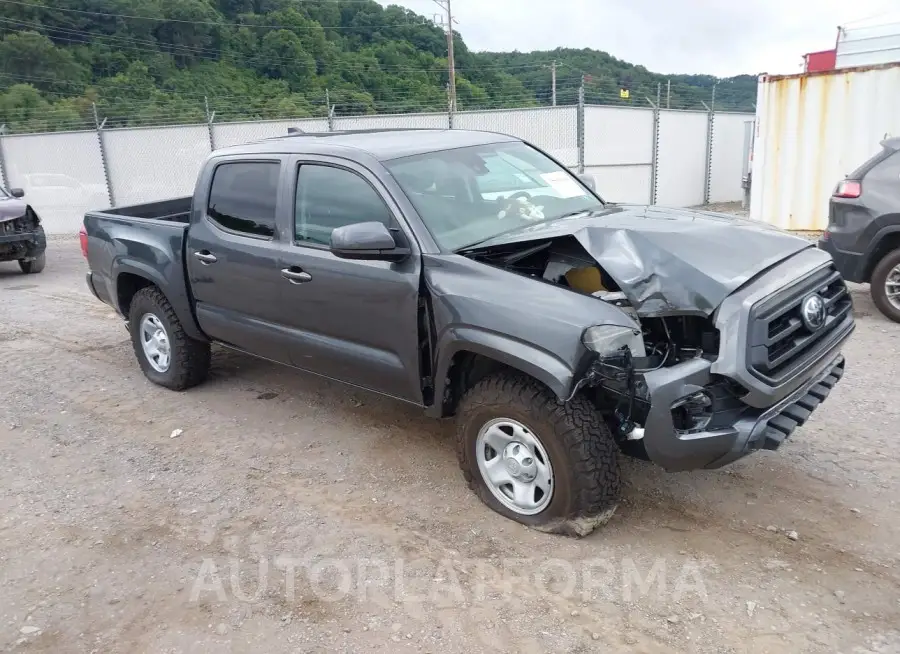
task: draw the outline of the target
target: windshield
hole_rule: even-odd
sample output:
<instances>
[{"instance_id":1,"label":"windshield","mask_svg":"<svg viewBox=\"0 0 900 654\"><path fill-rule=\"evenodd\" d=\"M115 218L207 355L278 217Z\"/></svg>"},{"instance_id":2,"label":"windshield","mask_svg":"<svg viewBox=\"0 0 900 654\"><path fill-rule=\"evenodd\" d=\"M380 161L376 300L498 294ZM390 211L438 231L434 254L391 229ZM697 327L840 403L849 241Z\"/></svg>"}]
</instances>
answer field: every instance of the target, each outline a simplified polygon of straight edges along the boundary
<instances>
[{"instance_id":1,"label":"windshield","mask_svg":"<svg viewBox=\"0 0 900 654\"><path fill-rule=\"evenodd\" d=\"M602 208L602 202L568 171L540 152L522 142L491 144L430 153L388 161L386 165L414 206L439 246L448 250L457 250L534 223L556 219L569 214Z\"/></svg>"}]
</instances>

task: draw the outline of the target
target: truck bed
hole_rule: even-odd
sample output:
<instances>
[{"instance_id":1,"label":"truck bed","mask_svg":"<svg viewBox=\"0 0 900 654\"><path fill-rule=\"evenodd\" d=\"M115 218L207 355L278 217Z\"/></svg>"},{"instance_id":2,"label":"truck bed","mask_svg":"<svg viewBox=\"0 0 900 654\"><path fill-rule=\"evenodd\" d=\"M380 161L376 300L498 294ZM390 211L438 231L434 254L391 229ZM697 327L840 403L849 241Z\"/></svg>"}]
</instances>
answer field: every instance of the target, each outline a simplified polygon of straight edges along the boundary
<instances>
[{"instance_id":1,"label":"truck bed","mask_svg":"<svg viewBox=\"0 0 900 654\"><path fill-rule=\"evenodd\" d=\"M98 298L116 308L127 318L128 307L119 304L120 290L141 279L148 280L157 286L168 299L183 325L193 338L204 338L194 323L186 277L185 252L185 236L188 229L192 197L185 197L145 204L87 212L84 218L84 227L87 243L87 256L90 269L88 284Z\"/></svg>"},{"instance_id":2,"label":"truck bed","mask_svg":"<svg viewBox=\"0 0 900 654\"><path fill-rule=\"evenodd\" d=\"M91 212L96 215L120 216L130 218L159 220L180 223L189 223L192 200L191 195L172 199L128 206L119 206L104 210Z\"/></svg>"}]
</instances>

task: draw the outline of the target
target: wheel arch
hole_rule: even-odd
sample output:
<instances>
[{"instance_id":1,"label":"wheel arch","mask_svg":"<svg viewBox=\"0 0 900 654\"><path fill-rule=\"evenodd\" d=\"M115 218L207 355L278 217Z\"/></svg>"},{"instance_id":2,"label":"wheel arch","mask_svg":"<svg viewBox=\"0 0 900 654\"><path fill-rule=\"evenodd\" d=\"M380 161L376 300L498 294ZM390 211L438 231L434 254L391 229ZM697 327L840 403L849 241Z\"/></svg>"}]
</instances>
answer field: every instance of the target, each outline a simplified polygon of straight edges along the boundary
<instances>
[{"instance_id":1,"label":"wheel arch","mask_svg":"<svg viewBox=\"0 0 900 654\"><path fill-rule=\"evenodd\" d=\"M532 345L497 334L473 329L462 329L454 331L452 340L439 347L439 356L434 378L435 384L434 402L427 412L434 417L445 417L454 415L460 399L465 392L483 378L502 370L507 370L525 375L544 386L562 402L568 397L575 377L575 371L561 359Z\"/></svg>"},{"instance_id":2,"label":"wheel arch","mask_svg":"<svg viewBox=\"0 0 900 654\"><path fill-rule=\"evenodd\" d=\"M208 341L207 337L203 334L198 325L190 305L182 294L174 293L160 272L145 263L131 259L118 259L113 266L114 290L113 294L117 311L128 321L132 300L137 292L149 286L154 286L165 296L172 306L186 333L195 340Z\"/></svg>"},{"instance_id":3,"label":"wheel arch","mask_svg":"<svg viewBox=\"0 0 900 654\"><path fill-rule=\"evenodd\" d=\"M862 272L862 280L866 283L870 283L872 275L875 269L880 262L887 254L896 249L900 249L900 223L882 228L875 236L870 244L865 256L864 268ZM900 216L896 219L900 222Z\"/></svg>"}]
</instances>

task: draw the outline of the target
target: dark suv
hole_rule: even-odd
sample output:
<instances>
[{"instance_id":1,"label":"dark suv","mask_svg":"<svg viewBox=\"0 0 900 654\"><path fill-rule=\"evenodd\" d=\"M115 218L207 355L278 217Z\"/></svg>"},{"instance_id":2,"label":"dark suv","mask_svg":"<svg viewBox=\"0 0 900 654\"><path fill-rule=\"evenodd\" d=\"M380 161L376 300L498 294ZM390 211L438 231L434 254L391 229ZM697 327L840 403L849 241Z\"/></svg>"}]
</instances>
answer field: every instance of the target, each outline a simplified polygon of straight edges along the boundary
<instances>
[{"instance_id":1,"label":"dark suv","mask_svg":"<svg viewBox=\"0 0 900 654\"><path fill-rule=\"evenodd\" d=\"M893 321L900 322L900 138L893 138L881 142L882 150L837 185L830 201L829 224L818 246L832 255L836 266L845 279L852 282L869 283L872 297L879 310Z\"/></svg>"}]
</instances>

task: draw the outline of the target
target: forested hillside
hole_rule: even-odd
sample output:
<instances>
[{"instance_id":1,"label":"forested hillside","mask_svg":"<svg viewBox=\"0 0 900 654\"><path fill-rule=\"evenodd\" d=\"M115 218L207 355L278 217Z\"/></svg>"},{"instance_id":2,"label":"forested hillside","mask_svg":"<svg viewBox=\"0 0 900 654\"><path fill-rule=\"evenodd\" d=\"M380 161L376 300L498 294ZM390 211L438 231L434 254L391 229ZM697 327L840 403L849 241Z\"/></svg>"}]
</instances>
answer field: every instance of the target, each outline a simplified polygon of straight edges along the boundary
<instances>
[{"instance_id":1,"label":"forested hillside","mask_svg":"<svg viewBox=\"0 0 900 654\"><path fill-rule=\"evenodd\" d=\"M0 0L0 122L12 131L73 129L93 124L93 106L109 126L170 123L205 120L207 101L217 120L315 116L326 115L326 95L338 114L415 112L447 109L447 41L442 29L423 17L396 5L385 8L372 0L39 0ZM587 102L642 104L661 87L665 105L667 81L671 80L672 108L699 108L709 100L716 78L700 75L664 77L590 49L524 53L471 53L458 33L455 39L458 109L516 107L551 103L550 63L558 63L558 104L573 104L584 73ZM719 105L732 109L750 109L755 96L755 77L743 76L718 82ZM619 98L619 85L630 85L630 99Z\"/></svg>"}]
</instances>

